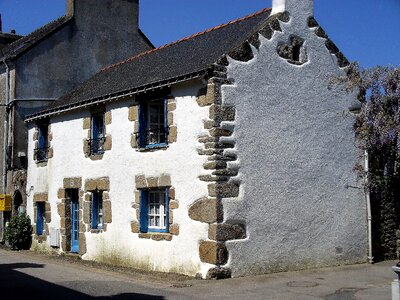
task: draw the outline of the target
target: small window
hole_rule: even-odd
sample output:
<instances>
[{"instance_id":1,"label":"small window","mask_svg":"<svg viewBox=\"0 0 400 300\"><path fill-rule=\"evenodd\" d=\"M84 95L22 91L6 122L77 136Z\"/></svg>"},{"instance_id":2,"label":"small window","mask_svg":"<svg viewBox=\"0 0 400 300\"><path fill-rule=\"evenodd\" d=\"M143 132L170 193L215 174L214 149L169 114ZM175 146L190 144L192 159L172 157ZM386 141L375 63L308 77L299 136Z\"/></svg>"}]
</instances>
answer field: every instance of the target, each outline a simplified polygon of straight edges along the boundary
<instances>
[{"instance_id":1,"label":"small window","mask_svg":"<svg viewBox=\"0 0 400 300\"><path fill-rule=\"evenodd\" d=\"M97 115L93 115L91 118L91 129L90 150L90 154L93 155L103 154L104 153L105 131L104 114L99 114Z\"/></svg>"},{"instance_id":2,"label":"small window","mask_svg":"<svg viewBox=\"0 0 400 300\"><path fill-rule=\"evenodd\" d=\"M36 205L36 210L37 208L36 215L36 234L39 235L44 235L45 233L45 203L43 202L37 202Z\"/></svg>"},{"instance_id":3,"label":"small window","mask_svg":"<svg viewBox=\"0 0 400 300\"><path fill-rule=\"evenodd\" d=\"M91 228L94 229L103 229L104 220L103 219L103 204L102 191L96 191L92 193L92 217Z\"/></svg>"},{"instance_id":4,"label":"small window","mask_svg":"<svg viewBox=\"0 0 400 300\"><path fill-rule=\"evenodd\" d=\"M39 162L47 161L48 157L48 124L46 123L42 123L37 125L38 131L38 145L36 149L35 150L36 156L36 160Z\"/></svg>"},{"instance_id":5,"label":"small window","mask_svg":"<svg viewBox=\"0 0 400 300\"><path fill-rule=\"evenodd\" d=\"M293 45L292 56L292 60L296 62L300 62L300 56L301 50L301 46L296 44L297 45Z\"/></svg>"},{"instance_id":6,"label":"small window","mask_svg":"<svg viewBox=\"0 0 400 300\"><path fill-rule=\"evenodd\" d=\"M169 210L169 192L168 187L164 189L154 190L141 190L140 211L140 224L141 232L169 232L169 218L168 214Z\"/></svg>"},{"instance_id":7,"label":"small window","mask_svg":"<svg viewBox=\"0 0 400 300\"><path fill-rule=\"evenodd\" d=\"M167 145L168 136L167 107L167 100L162 99L148 102L144 102L140 104L139 109L140 113L139 122L139 144L140 148L147 148L162 147Z\"/></svg>"}]
</instances>

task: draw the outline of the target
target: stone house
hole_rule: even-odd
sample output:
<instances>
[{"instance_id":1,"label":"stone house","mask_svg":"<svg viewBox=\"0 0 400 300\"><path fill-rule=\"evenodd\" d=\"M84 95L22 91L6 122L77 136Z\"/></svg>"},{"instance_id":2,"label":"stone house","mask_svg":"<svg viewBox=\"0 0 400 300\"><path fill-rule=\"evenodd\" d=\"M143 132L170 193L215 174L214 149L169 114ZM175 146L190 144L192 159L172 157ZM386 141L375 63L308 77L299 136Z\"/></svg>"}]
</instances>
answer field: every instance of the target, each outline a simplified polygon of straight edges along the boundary
<instances>
[{"instance_id":1,"label":"stone house","mask_svg":"<svg viewBox=\"0 0 400 300\"><path fill-rule=\"evenodd\" d=\"M82 258L166 272L176 272L206 278L219 278L367 261L368 244L365 197L359 183L352 168L358 159L352 128L354 120L352 108L358 104L355 96L346 94L338 87L328 88L331 76L343 75L349 63L313 17L313 1L275 0L273 7L161 47L134 55L128 59L104 68L93 77L43 110L27 116L28 132L28 187L32 187L28 200L27 211L34 223L35 246L52 247L58 251L78 253Z\"/></svg>"},{"instance_id":2,"label":"stone house","mask_svg":"<svg viewBox=\"0 0 400 300\"><path fill-rule=\"evenodd\" d=\"M27 114L31 114L42 109L92 76L103 67L126 58L133 54L149 50L154 47L140 30L138 24L139 4L138 0L102 0L100 6L97 0L66 0L66 14L59 18L23 37L7 34L0 35L0 44L14 38L14 42L8 44L0 50L0 100L1 106L0 145L2 152L0 162L2 166L0 173L2 180L2 193L10 194L13 198L13 214L19 209L24 210L26 205L27 129L23 120ZM11 214L0 212L0 241L4 222L8 220Z\"/></svg>"}]
</instances>

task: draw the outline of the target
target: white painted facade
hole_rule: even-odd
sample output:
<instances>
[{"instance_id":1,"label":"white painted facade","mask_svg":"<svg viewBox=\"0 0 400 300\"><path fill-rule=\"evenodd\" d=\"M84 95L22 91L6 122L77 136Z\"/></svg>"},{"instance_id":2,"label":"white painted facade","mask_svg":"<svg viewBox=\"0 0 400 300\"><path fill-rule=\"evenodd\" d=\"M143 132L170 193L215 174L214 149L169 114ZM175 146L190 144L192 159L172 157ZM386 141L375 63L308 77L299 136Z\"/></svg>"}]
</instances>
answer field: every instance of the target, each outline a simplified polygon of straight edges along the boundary
<instances>
[{"instance_id":1,"label":"white painted facade","mask_svg":"<svg viewBox=\"0 0 400 300\"><path fill-rule=\"evenodd\" d=\"M108 176L110 180L110 197L112 204L112 223L107 226L107 231L99 234L86 233L87 252L82 258L115 263L152 270L181 273L195 276L199 272L206 273L209 267L200 261L198 253L198 244L200 239L207 239L208 226L190 219L187 213L188 207L196 200L207 195L207 184L199 180L198 176L204 173L202 166L207 158L197 155L197 139L203 130L202 120L208 118L208 107L198 107L196 96L201 85L193 84L187 86L183 85L173 88L172 93L176 101L176 109L174 113L174 122L178 127L177 142L169 145L167 150L160 150L152 152L139 152L130 146L131 135L134 131L133 122L128 121L128 107L133 101L124 101L107 105L107 110L112 112L112 124L107 126L106 132L112 136L112 151L106 151L102 160L94 161L84 157L83 148L83 139L87 138L87 130L82 130L83 118L90 116L88 112L82 112L66 115L61 115L51 119L52 145L54 149L54 157L48 161L47 167L38 167L33 159L34 143L32 142L34 129L29 129L29 149L28 188L33 187L28 198L28 213L33 219L33 193L47 193L51 204L52 220L48 227L60 228L60 217L57 212L57 190L62 187L64 178L73 177L82 177L83 182L87 179ZM131 222L137 219L134 207L135 175L158 176L169 173L177 198L180 204L179 209L174 210L174 223L180 224L180 234L173 237L172 241L156 241L139 238L137 234L131 232Z\"/></svg>"}]
</instances>

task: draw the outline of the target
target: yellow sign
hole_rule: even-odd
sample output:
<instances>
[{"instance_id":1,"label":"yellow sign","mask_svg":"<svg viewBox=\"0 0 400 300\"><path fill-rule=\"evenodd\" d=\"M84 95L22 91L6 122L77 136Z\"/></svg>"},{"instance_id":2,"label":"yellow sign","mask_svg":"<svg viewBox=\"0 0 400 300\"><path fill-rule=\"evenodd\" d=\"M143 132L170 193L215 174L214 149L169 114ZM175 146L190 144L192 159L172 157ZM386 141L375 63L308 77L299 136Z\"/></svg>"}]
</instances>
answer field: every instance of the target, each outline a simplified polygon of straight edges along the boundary
<instances>
[{"instance_id":1,"label":"yellow sign","mask_svg":"<svg viewBox=\"0 0 400 300\"><path fill-rule=\"evenodd\" d=\"M0 211L11 211L12 209L12 202L11 195L8 195L0 194Z\"/></svg>"}]
</instances>

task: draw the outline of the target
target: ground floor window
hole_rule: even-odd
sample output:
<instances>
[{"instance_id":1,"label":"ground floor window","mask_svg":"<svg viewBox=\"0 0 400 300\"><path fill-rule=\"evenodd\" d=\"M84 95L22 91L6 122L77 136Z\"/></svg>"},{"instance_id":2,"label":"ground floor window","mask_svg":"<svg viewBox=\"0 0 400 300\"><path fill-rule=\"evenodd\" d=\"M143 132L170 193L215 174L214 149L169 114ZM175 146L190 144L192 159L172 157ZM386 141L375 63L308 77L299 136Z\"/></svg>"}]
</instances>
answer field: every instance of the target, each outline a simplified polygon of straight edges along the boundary
<instances>
[{"instance_id":1,"label":"ground floor window","mask_svg":"<svg viewBox=\"0 0 400 300\"><path fill-rule=\"evenodd\" d=\"M141 190L140 209L140 214L141 232L168 232L169 228L168 210L169 200L169 192L168 188L163 188L161 189Z\"/></svg>"},{"instance_id":2,"label":"ground floor window","mask_svg":"<svg viewBox=\"0 0 400 300\"><path fill-rule=\"evenodd\" d=\"M39 235L44 235L45 233L45 203L43 202L37 202L36 205L37 214L36 215L36 234Z\"/></svg>"},{"instance_id":3,"label":"ground floor window","mask_svg":"<svg viewBox=\"0 0 400 300\"><path fill-rule=\"evenodd\" d=\"M92 229L103 229L104 220L103 215L103 202L102 191L96 191L92 192L92 223L91 225Z\"/></svg>"}]
</instances>

